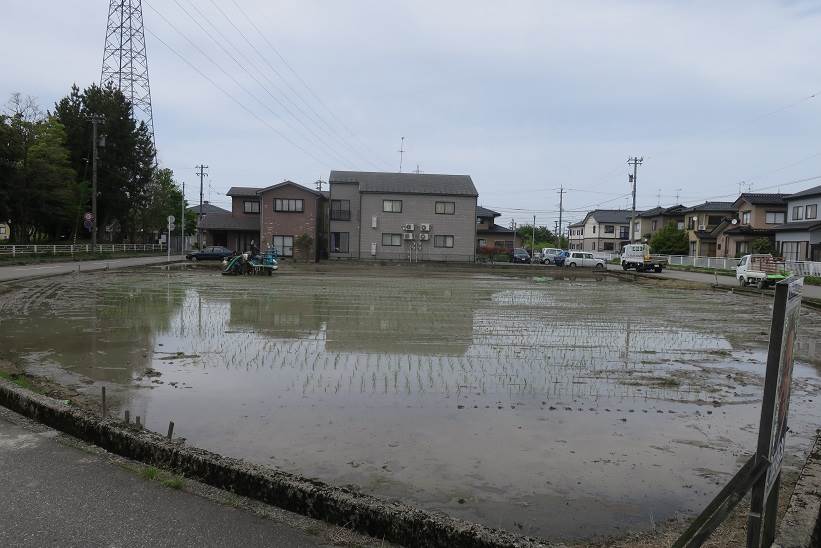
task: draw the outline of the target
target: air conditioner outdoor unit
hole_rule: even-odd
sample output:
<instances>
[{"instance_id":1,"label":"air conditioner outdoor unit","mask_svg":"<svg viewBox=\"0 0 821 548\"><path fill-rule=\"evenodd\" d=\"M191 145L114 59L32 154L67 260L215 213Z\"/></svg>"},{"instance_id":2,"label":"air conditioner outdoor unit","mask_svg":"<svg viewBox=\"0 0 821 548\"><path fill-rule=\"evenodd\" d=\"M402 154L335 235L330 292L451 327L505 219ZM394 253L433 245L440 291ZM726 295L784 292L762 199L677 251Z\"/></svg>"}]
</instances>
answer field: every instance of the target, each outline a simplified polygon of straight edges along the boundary
<instances>
[{"instance_id":1,"label":"air conditioner outdoor unit","mask_svg":"<svg viewBox=\"0 0 821 548\"><path fill-rule=\"evenodd\" d=\"M378 217L374 215L373 217L372 215L372 221L371 226L373 229L377 228L377 223Z\"/></svg>"},{"instance_id":2,"label":"air conditioner outdoor unit","mask_svg":"<svg viewBox=\"0 0 821 548\"><path fill-rule=\"evenodd\" d=\"M706 225L699 225L698 228L699 231L705 231L706 229Z\"/></svg>"},{"instance_id":3,"label":"air conditioner outdoor unit","mask_svg":"<svg viewBox=\"0 0 821 548\"><path fill-rule=\"evenodd\" d=\"M430 239L430 234L428 233L420 233L419 236L419 240L422 241L429 241Z\"/></svg>"},{"instance_id":4,"label":"air conditioner outdoor unit","mask_svg":"<svg viewBox=\"0 0 821 548\"><path fill-rule=\"evenodd\" d=\"M420 230L423 232L430 232L431 230L431 224L426 223L422 223L421 225L420 223Z\"/></svg>"},{"instance_id":5,"label":"air conditioner outdoor unit","mask_svg":"<svg viewBox=\"0 0 821 548\"><path fill-rule=\"evenodd\" d=\"M415 230L414 224L410 223L406 224L403 224L402 226L402 230L405 231L411 232Z\"/></svg>"},{"instance_id":6,"label":"air conditioner outdoor unit","mask_svg":"<svg viewBox=\"0 0 821 548\"><path fill-rule=\"evenodd\" d=\"M414 238L414 235L411 233L404 233L403 235L403 239L406 240L411 240L411 242Z\"/></svg>"}]
</instances>

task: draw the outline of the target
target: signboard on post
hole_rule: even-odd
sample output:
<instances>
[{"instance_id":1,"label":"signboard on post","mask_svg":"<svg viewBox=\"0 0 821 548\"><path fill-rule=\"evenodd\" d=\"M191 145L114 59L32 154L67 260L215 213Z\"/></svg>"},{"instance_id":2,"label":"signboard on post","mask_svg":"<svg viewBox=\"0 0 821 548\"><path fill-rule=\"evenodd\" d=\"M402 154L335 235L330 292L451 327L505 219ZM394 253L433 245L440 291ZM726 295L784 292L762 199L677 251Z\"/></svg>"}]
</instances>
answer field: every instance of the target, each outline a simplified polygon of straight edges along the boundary
<instances>
[{"instance_id":1,"label":"signboard on post","mask_svg":"<svg viewBox=\"0 0 821 548\"><path fill-rule=\"evenodd\" d=\"M791 277L776 284L763 395L758 444L756 452L718 494L673 545L674 548L698 548L726 518L747 493L752 489L747 531L747 548L755 548L772 545L775 535L780 476L786 438L795 344L800 313L803 278Z\"/></svg>"},{"instance_id":2,"label":"signboard on post","mask_svg":"<svg viewBox=\"0 0 821 548\"><path fill-rule=\"evenodd\" d=\"M781 468L783 460L787 429L787 423L791 390L795 343L800 312L803 278L791 278L777 283L770 336L756 460L768 463L767 472L753 487L748 525L748 546L755 547L772 544L775 534L775 524Z\"/></svg>"}]
</instances>

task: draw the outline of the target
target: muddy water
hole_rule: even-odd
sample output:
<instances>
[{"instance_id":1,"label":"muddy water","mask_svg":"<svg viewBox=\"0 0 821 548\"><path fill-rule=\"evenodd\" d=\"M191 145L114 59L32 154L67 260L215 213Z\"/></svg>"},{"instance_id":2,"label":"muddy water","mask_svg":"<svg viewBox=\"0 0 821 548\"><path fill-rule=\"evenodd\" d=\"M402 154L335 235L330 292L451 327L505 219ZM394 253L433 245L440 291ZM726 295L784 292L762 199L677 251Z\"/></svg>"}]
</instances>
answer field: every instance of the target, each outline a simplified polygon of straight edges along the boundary
<instances>
[{"instance_id":1,"label":"muddy water","mask_svg":"<svg viewBox=\"0 0 821 548\"><path fill-rule=\"evenodd\" d=\"M0 298L0 349L31 372L49 375L95 394L104 383L118 408L144 417L149 428L163 432L170 418L189 443L389 498L400 499L469 520L554 539L580 538L646 528L677 513L699 512L755 445L771 301L723 293L641 287L611 279L523 279L473 275L300 275L239 279L199 272L89 274L31 282ZM817 399L821 390L816 349L821 323L816 313L803 313L787 465L797 465L819 420Z\"/></svg>"}]
</instances>

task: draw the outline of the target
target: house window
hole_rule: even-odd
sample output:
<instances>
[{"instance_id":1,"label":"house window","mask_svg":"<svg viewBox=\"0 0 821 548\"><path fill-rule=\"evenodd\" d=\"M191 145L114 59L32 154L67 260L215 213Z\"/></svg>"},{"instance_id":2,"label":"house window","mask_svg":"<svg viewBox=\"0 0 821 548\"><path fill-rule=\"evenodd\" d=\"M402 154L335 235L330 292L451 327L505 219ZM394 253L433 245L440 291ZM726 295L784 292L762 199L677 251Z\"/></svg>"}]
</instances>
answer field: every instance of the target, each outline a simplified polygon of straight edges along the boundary
<instances>
[{"instance_id":1,"label":"house window","mask_svg":"<svg viewBox=\"0 0 821 548\"><path fill-rule=\"evenodd\" d=\"M816 203L811 205L806 205L805 219L816 219L817 217L817 207Z\"/></svg>"},{"instance_id":2,"label":"house window","mask_svg":"<svg viewBox=\"0 0 821 548\"><path fill-rule=\"evenodd\" d=\"M483 221L481 217L476 217L476 224L482 224Z\"/></svg>"},{"instance_id":3,"label":"house window","mask_svg":"<svg viewBox=\"0 0 821 548\"><path fill-rule=\"evenodd\" d=\"M402 212L402 200L383 200L383 212L398 213Z\"/></svg>"},{"instance_id":4,"label":"house window","mask_svg":"<svg viewBox=\"0 0 821 548\"><path fill-rule=\"evenodd\" d=\"M785 215L783 212L766 212L765 220L766 224L783 224Z\"/></svg>"},{"instance_id":5,"label":"house window","mask_svg":"<svg viewBox=\"0 0 821 548\"><path fill-rule=\"evenodd\" d=\"M274 246L277 250L280 256L287 257L293 257L293 236L279 235L281 236L273 236L272 241Z\"/></svg>"},{"instance_id":6,"label":"house window","mask_svg":"<svg viewBox=\"0 0 821 548\"><path fill-rule=\"evenodd\" d=\"M434 235L434 247L439 248L453 248L454 244L454 237L451 235Z\"/></svg>"},{"instance_id":7,"label":"house window","mask_svg":"<svg viewBox=\"0 0 821 548\"><path fill-rule=\"evenodd\" d=\"M487 243L486 239L478 239L478 247L481 248L486 247Z\"/></svg>"},{"instance_id":8,"label":"house window","mask_svg":"<svg viewBox=\"0 0 821 548\"><path fill-rule=\"evenodd\" d=\"M785 241L781 243L781 253L783 257L786 261L800 261L800 242L789 241Z\"/></svg>"},{"instance_id":9,"label":"house window","mask_svg":"<svg viewBox=\"0 0 821 548\"><path fill-rule=\"evenodd\" d=\"M401 246L402 234L392 233L382 233L382 246Z\"/></svg>"},{"instance_id":10,"label":"house window","mask_svg":"<svg viewBox=\"0 0 821 548\"><path fill-rule=\"evenodd\" d=\"M792 220L802 220L803 216L803 207L801 206L794 206L792 212Z\"/></svg>"},{"instance_id":11,"label":"house window","mask_svg":"<svg viewBox=\"0 0 821 548\"><path fill-rule=\"evenodd\" d=\"M592 242L591 249L592 250L596 250L596 242Z\"/></svg>"},{"instance_id":12,"label":"house window","mask_svg":"<svg viewBox=\"0 0 821 548\"><path fill-rule=\"evenodd\" d=\"M304 212L304 199L274 199L274 211L279 212Z\"/></svg>"},{"instance_id":13,"label":"house window","mask_svg":"<svg viewBox=\"0 0 821 548\"><path fill-rule=\"evenodd\" d=\"M605 234L615 234L615 226L613 225L605 225L605 229L604 230Z\"/></svg>"},{"instance_id":14,"label":"house window","mask_svg":"<svg viewBox=\"0 0 821 548\"><path fill-rule=\"evenodd\" d=\"M613 251L614 249L614 242L603 242L602 246L602 250L607 251Z\"/></svg>"},{"instance_id":15,"label":"house window","mask_svg":"<svg viewBox=\"0 0 821 548\"><path fill-rule=\"evenodd\" d=\"M712 216L708 216L707 221L708 226L715 226L722 223L723 217L724 216L718 215L710 215Z\"/></svg>"},{"instance_id":16,"label":"house window","mask_svg":"<svg viewBox=\"0 0 821 548\"><path fill-rule=\"evenodd\" d=\"M436 201L435 204L435 214L442 214L453 215L455 212L455 202L450 202Z\"/></svg>"},{"instance_id":17,"label":"house window","mask_svg":"<svg viewBox=\"0 0 821 548\"><path fill-rule=\"evenodd\" d=\"M592 233L595 234L596 232L596 225L593 225L592 228Z\"/></svg>"},{"instance_id":18,"label":"house window","mask_svg":"<svg viewBox=\"0 0 821 548\"><path fill-rule=\"evenodd\" d=\"M651 231L655 232L657 229L657 220L652 220L651 223Z\"/></svg>"},{"instance_id":19,"label":"house window","mask_svg":"<svg viewBox=\"0 0 821 548\"><path fill-rule=\"evenodd\" d=\"M747 225L751 224L750 223L751 217L751 212L749 211L745 211L741 213L741 223Z\"/></svg>"},{"instance_id":20,"label":"house window","mask_svg":"<svg viewBox=\"0 0 821 548\"><path fill-rule=\"evenodd\" d=\"M332 253L349 253L349 232L331 232L330 244Z\"/></svg>"},{"instance_id":21,"label":"house window","mask_svg":"<svg viewBox=\"0 0 821 548\"><path fill-rule=\"evenodd\" d=\"M620 229L620 239L624 240L629 239L629 227L625 226L621 226Z\"/></svg>"},{"instance_id":22,"label":"house window","mask_svg":"<svg viewBox=\"0 0 821 548\"><path fill-rule=\"evenodd\" d=\"M676 226L677 230L684 230L684 227L685 225L683 221L677 221Z\"/></svg>"},{"instance_id":23,"label":"house window","mask_svg":"<svg viewBox=\"0 0 821 548\"><path fill-rule=\"evenodd\" d=\"M749 242L745 241L741 241L743 242L737 242L736 247L736 254L740 256L745 255L749 253Z\"/></svg>"},{"instance_id":24,"label":"house window","mask_svg":"<svg viewBox=\"0 0 821 548\"><path fill-rule=\"evenodd\" d=\"M640 222L635 222L633 226L634 226L634 235L636 235L640 234Z\"/></svg>"},{"instance_id":25,"label":"house window","mask_svg":"<svg viewBox=\"0 0 821 548\"><path fill-rule=\"evenodd\" d=\"M331 200L330 209L330 219L333 220L348 221L351 219L350 200Z\"/></svg>"},{"instance_id":26,"label":"house window","mask_svg":"<svg viewBox=\"0 0 821 548\"><path fill-rule=\"evenodd\" d=\"M259 201L244 201L243 204L244 213L249 214L260 214L260 205Z\"/></svg>"}]
</instances>

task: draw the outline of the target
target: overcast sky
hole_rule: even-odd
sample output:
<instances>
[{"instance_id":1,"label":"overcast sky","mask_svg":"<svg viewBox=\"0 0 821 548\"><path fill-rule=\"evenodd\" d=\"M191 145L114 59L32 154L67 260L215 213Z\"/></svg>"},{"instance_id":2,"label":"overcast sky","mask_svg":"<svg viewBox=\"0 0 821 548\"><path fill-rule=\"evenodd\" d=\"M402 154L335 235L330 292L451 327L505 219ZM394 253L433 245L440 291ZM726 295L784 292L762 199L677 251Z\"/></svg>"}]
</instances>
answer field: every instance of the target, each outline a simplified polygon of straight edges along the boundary
<instances>
[{"instance_id":1,"label":"overcast sky","mask_svg":"<svg viewBox=\"0 0 821 548\"><path fill-rule=\"evenodd\" d=\"M224 207L229 186L265 186L288 179L310 186L333 169L398 171L400 138L405 136L404 170L471 175L480 193L479 203L523 222L533 217L552 228L558 209L558 186L567 186L565 220L577 220L588 207L626 207L628 156L644 156L639 173L638 206L690 204L709 198L733 200L741 182L788 192L821 184L821 179L786 185L794 180L821 175L821 97L809 97L821 89L821 3L813 1L629 2L310 0L235 0L266 38L253 27L232 0L204 0L143 0L156 137L161 165L173 168L190 201L195 201L193 165L208 164L211 201ZM33 95L48 109L76 83L83 87L99 80L108 6L108 0L4 0L0 20L0 97L16 92ZM217 88L159 40L163 41L223 89ZM247 71L243 70L211 37L215 38Z\"/></svg>"}]
</instances>

